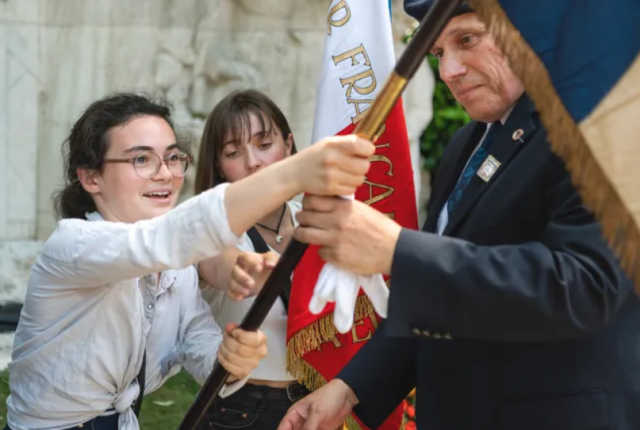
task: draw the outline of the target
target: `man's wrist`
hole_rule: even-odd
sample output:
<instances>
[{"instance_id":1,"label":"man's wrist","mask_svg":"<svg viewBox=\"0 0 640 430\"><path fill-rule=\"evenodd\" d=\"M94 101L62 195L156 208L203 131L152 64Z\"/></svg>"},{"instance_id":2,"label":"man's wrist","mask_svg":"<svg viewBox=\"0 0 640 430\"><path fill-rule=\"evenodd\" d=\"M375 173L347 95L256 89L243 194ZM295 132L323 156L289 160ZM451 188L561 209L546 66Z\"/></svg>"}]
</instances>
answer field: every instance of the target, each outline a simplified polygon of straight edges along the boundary
<instances>
[{"instance_id":1,"label":"man's wrist","mask_svg":"<svg viewBox=\"0 0 640 430\"><path fill-rule=\"evenodd\" d=\"M359 402L359 401L355 393L347 383L340 379L334 379L334 380L336 384L339 384L344 391L345 392L345 396L347 400L352 408L356 406Z\"/></svg>"}]
</instances>

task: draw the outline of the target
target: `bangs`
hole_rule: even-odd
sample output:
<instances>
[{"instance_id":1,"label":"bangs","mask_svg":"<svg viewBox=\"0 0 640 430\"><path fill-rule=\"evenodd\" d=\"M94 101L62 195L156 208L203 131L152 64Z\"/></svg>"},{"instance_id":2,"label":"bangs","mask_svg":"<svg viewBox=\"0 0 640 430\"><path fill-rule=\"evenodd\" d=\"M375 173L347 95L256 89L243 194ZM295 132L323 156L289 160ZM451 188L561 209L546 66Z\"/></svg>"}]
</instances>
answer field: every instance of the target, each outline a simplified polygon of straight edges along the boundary
<instances>
[{"instance_id":1,"label":"bangs","mask_svg":"<svg viewBox=\"0 0 640 430\"><path fill-rule=\"evenodd\" d=\"M226 143L231 142L238 144L249 140L257 133L262 139L277 132L274 127L273 120L264 112L256 106L252 105L235 105L225 112L219 124L226 124L225 130L220 130L219 139L220 137L222 145L217 145L220 154ZM258 119L260 130L252 130L251 117L254 116Z\"/></svg>"},{"instance_id":2,"label":"bangs","mask_svg":"<svg viewBox=\"0 0 640 430\"><path fill-rule=\"evenodd\" d=\"M252 89L233 91L225 97L216 105L207 118L200 143L194 187L196 193L200 193L217 185L226 182L220 171L220 163L226 143L239 145L254 138L262 139L281 134L283 139L289 144L291 155L297 152L289 124L285 116L275 103L262 92ZM252 129L252 115L257 118Z\"/></svg>"}]
</instances>

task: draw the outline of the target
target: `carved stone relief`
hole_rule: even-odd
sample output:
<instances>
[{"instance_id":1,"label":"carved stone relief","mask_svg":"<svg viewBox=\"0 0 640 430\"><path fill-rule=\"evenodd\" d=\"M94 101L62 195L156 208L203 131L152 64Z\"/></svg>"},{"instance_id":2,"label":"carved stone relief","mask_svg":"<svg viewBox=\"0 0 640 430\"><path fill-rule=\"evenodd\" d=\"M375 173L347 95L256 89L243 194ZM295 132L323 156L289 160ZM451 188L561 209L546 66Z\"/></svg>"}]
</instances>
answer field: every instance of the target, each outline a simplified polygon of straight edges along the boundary
<instances>
[{"instance_id":1,"label":"carved stone relief","mask_svg":"<svg viewBox=\"0 0 640 430\"><path fill-rule=\"evenodd\" d=\"M288 117L299 148L309 146L315 106L315 97L326 28L327 0L113 0L0 0L0 303L23 299L30 267L42 243L56 227L50 196L61 184L61 145L73 123L89 103L113 91L138 90L160 93L174 104L177 127L191 133L196 147L206 117L215 104L232 90L251 87L264 91L272 97ZM431 114L430 105L432 78L427 70L419 73L404 98L407 121L415 155L415 143ZM395 35L399 41L411 20L402 12L401 0L393 0L393 22ZM192 194L193 169L185 184L183 199ZM414 157L414 168L419 167L419 157Z\"/></svg>"}]
</instances>

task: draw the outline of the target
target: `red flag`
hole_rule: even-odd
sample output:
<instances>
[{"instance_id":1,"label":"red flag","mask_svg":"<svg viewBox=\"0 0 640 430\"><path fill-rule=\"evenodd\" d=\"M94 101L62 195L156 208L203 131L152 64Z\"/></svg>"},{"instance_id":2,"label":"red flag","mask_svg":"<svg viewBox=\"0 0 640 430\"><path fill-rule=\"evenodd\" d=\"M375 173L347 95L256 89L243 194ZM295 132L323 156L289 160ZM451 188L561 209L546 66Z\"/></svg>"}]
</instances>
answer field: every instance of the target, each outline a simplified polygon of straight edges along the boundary
<instances>
[{"instance_id":1,"label":"red flag","mask_svg":"<svg viewBox=\"0 0 640 430\"><path fill-rule=\"evenodd\" d=\"M350 134L365 114L395 65L390 13L388 0L333 0L329 6L328 23L313 134L314 143L327 136ZM289 370L302 383L314 391L333 378L366 342L378 327L379 319L367 297L361 291L357 301L353 327L350 333L339 334L333 324L333 304L328 304L320 315L314 315L308 309L315 285L324 263L318 256L317 248L311 245L294 272L288 315L287 356ZM356 191L356 199L364 202L396 220L401 226L417 229L416 199L407 130L401 101L399 101L385 123L382 133L376 141L377 152L371 158L371 167L364 184ZM401 404L380 428L386 430L395 430L401 427L403 411ZM367 428L355 417L346 423L350 429Z\"/></svg>"}]
</instances>

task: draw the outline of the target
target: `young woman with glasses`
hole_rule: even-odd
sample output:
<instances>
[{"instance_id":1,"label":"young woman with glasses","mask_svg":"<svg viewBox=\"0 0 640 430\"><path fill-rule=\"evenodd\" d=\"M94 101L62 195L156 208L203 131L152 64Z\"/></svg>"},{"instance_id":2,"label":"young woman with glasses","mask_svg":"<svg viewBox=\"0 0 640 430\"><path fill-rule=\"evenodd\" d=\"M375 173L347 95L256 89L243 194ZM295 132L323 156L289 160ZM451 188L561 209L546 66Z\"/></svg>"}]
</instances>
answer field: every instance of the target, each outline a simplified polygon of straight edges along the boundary
<instances>
[{"instance_id":1,"label":"young woman with glasses","mask_svg":"<svg viewBox=\"0 0 640 430\"><path fill-rule=\"evenodd\" d=\"M136 94L116 94L93 103L73 126L64 147L65 186L55 197L56 210L62 219L33 266L9 367L8 430L88 428L95 430L138 430L137 420L142 394L154 391L183 367L201 384L206 380L216 359L233 375L221 395L227 395L241 387L267 351L263 332L244 332L231 323L222 332L200 294L195 264L237 244L243 233L261 218L277 209L297 193L350 194L364 179L373 145L353 137L329 139L278 166L231 185L223 184L175 206L191 161L188 145L176 135L167 105Z\"/></svg>"}]
</instances>

